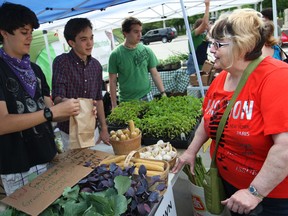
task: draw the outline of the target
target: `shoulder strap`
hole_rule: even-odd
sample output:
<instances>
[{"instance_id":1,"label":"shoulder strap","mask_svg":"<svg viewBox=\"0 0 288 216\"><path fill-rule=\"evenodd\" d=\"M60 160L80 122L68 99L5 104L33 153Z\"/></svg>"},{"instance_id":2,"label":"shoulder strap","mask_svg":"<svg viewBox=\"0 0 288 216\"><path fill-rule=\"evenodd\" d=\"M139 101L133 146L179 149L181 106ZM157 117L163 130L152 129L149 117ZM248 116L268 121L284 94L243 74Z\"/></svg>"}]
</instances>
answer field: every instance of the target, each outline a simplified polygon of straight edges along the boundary
<instances>
[{"instance_id":1,"label":"shoulder strap","mask_svg":"<svg viewBox=\"0 0 288 216\"><path fill-rule=\"evenodd\" d=\"M216 136L216 144L211 163L211 167L216 167L216 154L218 149L218 145L227 119L231 109L234 104L235 103L238 96L246 82L249 76L252 72L264 58L261 56L251 62L250 63L244 71L242 76L236 89L222 117L218 126Z\"/></svg>"},{"instance_id":2,"label":"shoulder strap","mask_svg":"<svg viewBox=\"0 0 288 216\"><path fill-rule=\"evenodd\" d=\"M286 59L288 59L288 56L287 53L281 48L281 46L277 45L279 48L281 52L281 54L283 53L285 55ZM281 55L281 58L282 58L282 55ZM282 59L283 60L283 59Z\"/></svg>"}]
</instances>

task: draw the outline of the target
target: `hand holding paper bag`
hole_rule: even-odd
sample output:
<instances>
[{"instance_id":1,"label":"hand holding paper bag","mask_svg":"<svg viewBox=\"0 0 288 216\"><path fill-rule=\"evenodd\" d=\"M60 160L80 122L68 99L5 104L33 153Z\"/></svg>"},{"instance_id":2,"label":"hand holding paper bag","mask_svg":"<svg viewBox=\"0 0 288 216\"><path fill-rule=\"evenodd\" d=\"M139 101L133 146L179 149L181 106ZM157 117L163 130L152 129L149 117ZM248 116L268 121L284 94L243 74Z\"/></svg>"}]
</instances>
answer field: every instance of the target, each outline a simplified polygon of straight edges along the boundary
<instances>
[{"instance_id":1,"label":"hand holding paper bag","mask_svg":"<svg viewBox=\"0 0 288 216\"><path fill-rule=\"evenodd\" d=\"M96 119L94 113L95 110L92 99L80 98L79 97L80 107L80 111L79 115L70 117L69 132L70 148L73 149L90 147L95 145L95 141L94 134Z\"/></svg>"}]
</instances>

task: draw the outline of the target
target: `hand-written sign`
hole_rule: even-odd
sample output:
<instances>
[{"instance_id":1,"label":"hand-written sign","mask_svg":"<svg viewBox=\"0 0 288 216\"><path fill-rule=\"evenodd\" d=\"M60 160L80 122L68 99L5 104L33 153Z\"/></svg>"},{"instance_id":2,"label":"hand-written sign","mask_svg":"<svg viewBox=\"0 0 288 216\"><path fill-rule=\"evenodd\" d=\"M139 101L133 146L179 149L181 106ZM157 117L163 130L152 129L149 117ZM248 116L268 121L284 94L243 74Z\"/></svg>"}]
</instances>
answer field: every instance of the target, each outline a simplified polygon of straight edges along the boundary
<instances>
[{"instance_id":1,"label":"hand-written sign","mask_svg":"<svg viewBox=\"0 0 288 216\"><path fill-rule=\"evenodd\" d=\"M64 153L57 155L52 162L52 163L56 164L64 162L64 161L72 163L79 165L85 166L88 162L91 168L95 168L102 160L111 155L105 152L88 149L78 149L76 150L70 150Z\"/></svg>"},{"instance_id":2,"label":"hand-written sign","mask_svg":"<svg viewBox=\"0 0 288 216\"><path fill-rule=\"evenodd\" d=\"M33 215L38 215L57 199L59 197L60 197L66 187L71 187L75 185L78 181L88 175L92 171L91 167L84 167L83 164L88 161L90 161L98 165L97 161L102 159L108 156L108 154L103 152L86 149L82 149L78 151L74 150L73 153L67 153L66 158L58 159L54 166L42 174L26 185L19 189L9 196L0 201L28 214Z\"/></svg>"}]
</instances>

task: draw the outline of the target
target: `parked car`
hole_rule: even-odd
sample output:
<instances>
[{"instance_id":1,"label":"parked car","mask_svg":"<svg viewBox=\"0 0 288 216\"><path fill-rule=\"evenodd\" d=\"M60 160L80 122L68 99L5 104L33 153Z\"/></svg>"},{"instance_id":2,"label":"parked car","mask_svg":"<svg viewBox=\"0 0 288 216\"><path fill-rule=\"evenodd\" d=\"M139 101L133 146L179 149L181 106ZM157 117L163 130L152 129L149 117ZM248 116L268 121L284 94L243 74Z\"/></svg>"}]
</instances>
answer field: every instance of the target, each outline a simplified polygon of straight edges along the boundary
<instances>
[{"instance_id":1,"label":"parked car","mask_svg":"<svg viewBox=\"0 0 288 216\"><path fill-rule=\"evenodd\" d=\"M283 46L287 46L288 44L288 33L285 33L284 30L281 34L281 42Z\"/></svg>"},{"instance_id":2,"label":"parked car","mask_svg":"<svg viewBox=\"0 0 288 216\"><path fill-rule=\"evenodd\" d=\"M150 30L144 35L142 36L141 41L142 42L146 45L147 45L152 42L161 41L164 43L169 42L170 42L175 38L177 37L177 30L173 27L165 27L167 28L162 28Z\"/></svg>"}]
</instances>

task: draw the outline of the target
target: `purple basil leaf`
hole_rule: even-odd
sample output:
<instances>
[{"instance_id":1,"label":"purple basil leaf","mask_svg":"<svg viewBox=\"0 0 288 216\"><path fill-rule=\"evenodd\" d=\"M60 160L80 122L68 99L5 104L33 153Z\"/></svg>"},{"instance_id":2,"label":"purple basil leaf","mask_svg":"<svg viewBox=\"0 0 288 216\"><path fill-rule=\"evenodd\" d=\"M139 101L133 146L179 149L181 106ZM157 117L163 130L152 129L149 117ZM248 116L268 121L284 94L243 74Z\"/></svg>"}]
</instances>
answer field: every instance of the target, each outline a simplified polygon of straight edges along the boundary
<instances>
[{"instance_id":1,"label":"purple basil leaf","mask_svg":"<svg viewBox=\"0 0 288 216\"><path fill-rule=\"evenodd\" d=\"M162 183L156 186L156 188L157 190L162 191L165 189L166 189L166 184L164 183Z\"/></svg>"},{"instance_id":2,"label":"purple basil leaf","mask_svg":"<svg viewBox=\"0 0 288 216\"><path fill-rule=\"evenodd\" d=\"M141 185L147 190L148 190L148 183L147 179L144 179L144 178L140 180Z\"/></svg>"},{"instance_id":3,"label":"purple basil leaf","mask_svg":"<svg viewBox=\"0 0 288 216\"><path fill-rule=\"evenodd\" d=\"M149 184L151 186L155 184L157 182L161 181L161 179L159 175L155 176L152 176Z\"/></svg>"},{"instance_id":4,"label":"purple basil leaf","mask_svg":"<svg viewBox=\"0 0 288 216\"><path fill-rule=\"evenodd\" d=\"M106 179L102 176L99 176L98 181L101 181Z\"/></svg>"},{"instance_id":5,"label":"purple basil leaf","mask_svg":"<svg viewBox=\"0 0 288 216\"><path fill-rule=\"evenodd\" d=\"M150 206L146 203L140 203L137 205L137 209L139 214L137 214L137 215L141 214L139 215L147 215L147 212L148 214L151 210Z\"/></svg>"},{"instance_id":6,"label":"purple basil leaf","mask_svg":"<svg viewBox=\"0 0 288 216\"><path fill-rule=\"evenodd\" d=\"M135 195L135 190L131 187L127 190L126 195L126 196L130 197L134 197Z\"/></svg>"},{"instance_id":7,"label":"purple basil leaf","mask_svg":"<svg viewBox=\"0 0 288 216\"><path fill-rule=\"evenodd\" d=\"M83 184L87 183L87 178L85 178L81 180L77 183L79 184Z\"/></svg>"},{"instance_id":8,"label":"purple basil leaf","mask_svg":"<svg viewBox=\"0 0 288 216\"><path fill-rule=\"evenodd\" d=\"M98 168L104 169L104 167L107 171L107 164L102 164L99 166L95 168L100 169Z\"/></svg>"},{"instance_id":9,"label":"purple basil leaf","mask_svg":"<svg viewBox=\"0 0 288 216\"><path fill-rule=\"evenodd\" d=\"M114 181L111 177L109 180L108 178L108 184L111 189L114 185Z\"/></svg>"},{"instance_id":10,"label":"purple basil leaf","mask_svg":"<svg viewBox=\"0 0 288 216\"><path fill-rule=\"evenodd\" d=\"M146 188L142 186L140 186L137 188L136 195L142 195L146 190Z\"/></svg>"},{"instance_id":11,"label":"purple basil leaf","mask_svg":"<svg viewBox=\"0 0 288 216\"><path fill-rule=\"evenodd\" d=\"M104 180L102 181L101 182L103 188L108 188L109 186L109 182L107 180Z\"/></svg>"},{"instance_id":12,"label":"purple basil leaf","mask_svg":"<svg viewBox=\"0 0 288 216\"><path fill-rule=\"evenodd\" d=\"M95 170L98 175L103 174L101 173L106 173L107 171L107 166L101 166L96 169L98 170Z\"/></svg>"},{"instance_id":13,"label":"purple basil leaf","mask_svg":"<svg viewBox=\"0 0 288 216\"><path fill-rule=\"evenodd\" d=\"M99 191L99 189L95 186L91 185L92 190L95 191Z\"/></svg>"},{"instance_id":14,"label":"purple basil leaf","mask_svg":"<svg viewBox=\"0 0 288 216\"><path fill-rule=\"evenodd\" d=\"M144 165L140 165L139 170L138 172L140 177L146 176L147 172L146 167Z\"/></svg>"},{"instance_id":15,"label":"purple basil leaf","mask_svg":"<svg viewBox=\"0 0 288 216\"><path fill-rule=\"evenodd\" d=\"M130 169L129 167L127 171L130 176L133 174L136 167L135 166L131 166Z\"/></svg>"},{"instance_id":16,"label":"purple basil leaf","mask_svg":"<svg viewBox=\"0 0 288 216\"><path fill-rule=\"evenodd\" d=\"M151 210L150 206L146 203L144 203L144 207L147 213L150 213L151 211Z\"/></svg>"},{"instance_id":17,"label":"purple basil leaf","mask_svg":"<svg viewBox=\"0 0 288 216\"><path fill-rule=\"evenodd\" d=\"M137 185L137 181L136 181L132 179L131 184L132 188L133 187Z\"/></svg>"},{"instance_id":18,"label":"purple basil leaf","mask_svg":"<svg viewBox=\"0 0 288 216\"><path fill-rule=\"evenodd\" d=\"M111 174L110 173L107 173L103 174L103 177L106 179L110 179L111 178Z\"/></svg>"},{"instance_id":19,"label":"purple basil leaf","mask_svg":"<svg viewBox=\"0 0 288 216\"><path fill-rule=\"evenodd\" d=\"M90 182L97 182L98 180L98 178L96 178L93 176L89 177L86 179Z\"/></svg>"},{"instance_id":20,"label":"purple basil leaf","mask_svg":"<svg viewBox=\"0 0 288 216\"><path fill-rule=\"evenodd\" d=\"M159 195L158 192L155 191L151 192L151 193L148 198L148 201L152 203L158 202Z\"/></svg>"},{"instance_id":21,"label":"purple basil leaf","mask_svg":"<svg viewBox=\"0 0 288 216\"><path fill-rule=\"evenodd\" d=\"M147 212L143 203L141 203L137 205L137 209L139 214L142 215L146 215Z\"/></svg>"},{"instance_id":22,"label":"purple basil leaf","mask_svg":"<svg viewBox=\"0 0 288 216\"><path fill-rule=\"evenodd\" d=\"M132 211L136 209L137 207L137 201L136 200L132 200L131 203L131 207Z\"/></svg>"},{"instance_id":23,"label":"purple basil leaf","mask_svg":"<svg viewBox=\"0 0 288 216\"><path fill-rule=\"evenodd\" d=\"M115 164L117 163L111 163L109 167L110 171L113 172L119 167Z\"/></svg>"},{"instance_id":24,"label":"purple basil leaf","mask_svg":"<svg viewBox=\"0 0 288 216\"><path fill-rule=\"evenodd\" d=\"M122 175L123 171L122 170L119 166L115 171L114 173L114 177L121 175Z\"/></svg>"},{"instance_id":25,"label":"purple basil leaf","mask_svg":"<svg viewBox=\"0 0 288 216\"><path fill-rule=\"evenodd\" d=\"M92 189L88 187L84 187L83 190L82 188L80 192L85 192L92 193L94 191Z\"/></svg>"}]
</instances>

